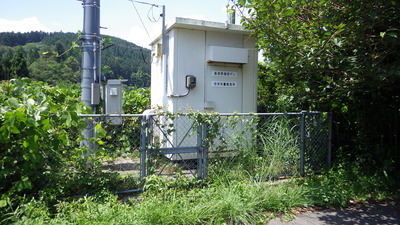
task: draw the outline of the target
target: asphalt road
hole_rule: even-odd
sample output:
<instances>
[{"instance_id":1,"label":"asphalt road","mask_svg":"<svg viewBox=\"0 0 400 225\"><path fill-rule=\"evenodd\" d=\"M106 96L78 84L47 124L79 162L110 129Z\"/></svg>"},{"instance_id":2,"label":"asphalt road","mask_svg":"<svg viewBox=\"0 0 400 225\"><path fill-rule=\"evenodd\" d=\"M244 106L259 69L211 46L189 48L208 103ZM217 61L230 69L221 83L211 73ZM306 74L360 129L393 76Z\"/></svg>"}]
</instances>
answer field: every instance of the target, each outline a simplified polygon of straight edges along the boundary
<instances>
[{"instance_id":1,"label":"asphalt road","mask_svg":"<svg viewBox=\"0 0 400 225\"><path fill-rule=\"evenodd\" d=\"M381 224L400 225L400 201L396 200L397 201L389 201L382 203L370 203L357 206L353 206L343 210L329 209L318 211L310 211L298 214L293 220L286 221L282 218L277 218L269 222L268 225L280 225L284 224L297 225L346 225L363 224L374 225Z\"/></svg>"}]
</instances>

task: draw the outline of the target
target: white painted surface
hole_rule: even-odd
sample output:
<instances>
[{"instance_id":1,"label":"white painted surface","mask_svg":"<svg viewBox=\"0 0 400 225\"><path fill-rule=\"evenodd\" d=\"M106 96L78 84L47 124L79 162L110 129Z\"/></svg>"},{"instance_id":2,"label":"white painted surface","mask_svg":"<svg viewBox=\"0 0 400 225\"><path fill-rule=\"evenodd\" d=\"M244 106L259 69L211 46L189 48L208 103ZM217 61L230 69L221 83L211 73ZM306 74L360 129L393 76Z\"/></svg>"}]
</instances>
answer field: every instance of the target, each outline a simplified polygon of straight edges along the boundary
<instances>
[{"instance_id":1,"label":"white painted surface","mask_svg":"<svg viewBox=\"0 0 400 225\"><path fill-rule=\"evenodd\" d=\"M173 112L193 110L202 112L207 111L213 111L222 113L239 112L256 112L257 86L257 52L254 39L249 37L250 32L245 30L241 26L214 22L181 18L176 18L175 23L167 28L169 52L165 55L160 55L161 37L152 42L153 54L151 80L151 101L152 107L162 106L164 110ZM184 97L167 97L172 95L177 96L186 94L188 90L185 85L185 75L195 75L197 82L196 87L190 90L189 94Z\"/></svg>"}]
</instances>

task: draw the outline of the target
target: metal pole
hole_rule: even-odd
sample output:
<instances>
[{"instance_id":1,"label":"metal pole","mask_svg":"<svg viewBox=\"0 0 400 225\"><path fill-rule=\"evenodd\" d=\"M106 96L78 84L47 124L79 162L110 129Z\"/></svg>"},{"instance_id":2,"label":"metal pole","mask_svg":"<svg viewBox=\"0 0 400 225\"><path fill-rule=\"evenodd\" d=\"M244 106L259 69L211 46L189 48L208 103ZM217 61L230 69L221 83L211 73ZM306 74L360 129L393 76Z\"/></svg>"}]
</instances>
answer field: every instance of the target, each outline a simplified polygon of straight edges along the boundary
<instances>
[{"instance_id":1,"label":"metal pole","mask_svg":"<svg viewBox=\"0 0 400 225\"><path fill-rule=\"evenodd\" d=\"M152 154L151 150L154 148L149 146L152 144L153 135L152 131L153 127L154 115L150 115L147 120L146 135L146 151L145 149L146 157L146 176L150 175L151 173L152 162L151 160Z\"/></svg>"},{"instance_id":2,"label":"metal pole","mask_svg":"<svg viewBox=\"0 0 400 225\"><path fill-rule=\"evenodd\" d=\"M163 66L164 82L165 82L164 86L165 90L165 94L169 95L168 94L168 56L169 52L168 47L168 36L166 33L166 27L165 23L166 17L166 12L165 5L162 5L162 33L161 37L162 47L162 58Z\"/></svg>"},{"instance_id":3,"label":"metal pole","mask_svg":"<svg viewBox=\"0 0 400 225\"><path fill-rule=\"evenodd\" d=\"M168 53L167 39L165 23L166 18L166 14L165 5L162 5L162 18L163 16L162 23L162 46L163 44L162 49L162 54L165 55Z\"/></svg>"},{"instance_id":4,"label":"metal pole","mask_svg":"<svg viewBox=\"0 0 400 225\"><path fill-rule=\"evenodd\" d=\"M208 143L206 143L207 131L207 126L206 124L202 124L202 125L198 127L198 139L197 143L198 147L197 159L198 163L198 167L197 178L199 179L203 179L207 178L207 170L208 164L207 160L208 156Z\"/></svg>"},{"instance_id":5,"label":"metal pole","mask_svg":"<svg viewBox=\"0 0 400 225\"><path fill-rule=\"evenodd\" d=\"M148 159L147 160L146 148L148 137L148 121L147 116L142 116L141 124L140 143L140 179L142 180L146 177L147 173L147 168L146 164Z\"/></svg>"},{"instance_id":6,"label":"metal pole","mask_svg":"<svg viewBox=\"0 0 400 225\"><path fill-rule=\"evenodd\" d=\"M304 157L306 148L306 140L305 136L306 130L306 118L305 120L306 115L306 111L302 111L301 114L300 134L300 171L299 171L302 176L305 174L305 161Z\"/></svg>"},{"instance_id":7,"label":"metal pole","mask_svg":"<svg viewBox=\"0 0 400 225\"><path fill-rule=\"evenodd\" d=\"M203 171L204 175L203 178L207 178L208 176L208 158L209 142L208 144L205 140L207 139L207 128L208 128L207 124L204 124L202 127L202 137L203 159L204 170Z\"/></svg>"},{"instance_id":8,"label":"metal pole","mask_svg":"<svg viewBox=\"0 0 400 225\"><path fill-rule=\"evenodd\" d=\"M197 139L197 177L198 179L202 179L204 175L204 166L203 162L204 153L202 143L203 145L203 126L199 126L197 129L198 134Z\"/></svg>"},{"instance_id":9,"label":"metal pole","mask_svg":"<svg viewBox=\"0 0 400 225\"><path fill-rule=\"evenodd\" d=\"M83 24L83 33L81 38L82 42L82 66L81 95L81 99L85 106L92 108L93 113L96 113L96 106L98 103L97 98L100 93L97 93L98 89L93 87L98 86L100 81L100 5L100 0L83 0L84 15ZM81 146L87 146L88 150L86 156L90 155L94 146L90 139L94 137L94 126L92 120L86 120L87 126L82 134L84 136L85 140L81 142Z\"/></svg>"},{"instance_id":10,"label":"metal pole","mask_svg":"<svg viewBox=\"0 0 400 225\"><path fill-rule=\"evenodd\" d=\"M332 113L328 113L328 144L327 164L329 164L326 166L330 167L331 166L332 158Z\"/></svg>"}]
</instances>

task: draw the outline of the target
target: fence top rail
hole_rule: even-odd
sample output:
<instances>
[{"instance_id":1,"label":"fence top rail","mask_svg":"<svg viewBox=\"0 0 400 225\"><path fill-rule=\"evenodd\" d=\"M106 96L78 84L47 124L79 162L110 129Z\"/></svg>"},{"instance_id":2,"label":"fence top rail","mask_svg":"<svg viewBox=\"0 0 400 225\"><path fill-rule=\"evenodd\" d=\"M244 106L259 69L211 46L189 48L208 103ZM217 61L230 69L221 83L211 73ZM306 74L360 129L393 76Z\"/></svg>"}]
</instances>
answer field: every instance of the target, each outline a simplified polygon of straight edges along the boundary
<instances>
[{"instance_id":1,"label":"fence top rail","mask_svg":"<svg viewBox=\"0 0 400 225\"><path fill-rule=\"evenodd\" d=\"M299 112L291 112L273 113L220 113L216 115L225 116L253 116L251 115L260 116L266 116L283 115L294 115L311 114L317 114L326 113L328 112L312 111L303 111Z\"/></svg>"},{"instance_id":2,"label":"fence top rail","mask_svg":"<svg viewBox=\"0 0 400 225\"><path fill-rule=\"evenodd\" d=\"M206 114L210 114L218 116L266 116L285 115L292 115L311 114L315 114L328 113L330 112L310 111L302 111L300 112L292 112L272 113L203 113ZM136 117L149 116L153 116L160 115L160 113L147 113L145 114L78 114L78 116L83 117ZM176 114L184 116L190 115L190 113L182 113L180 112Z\"/></svg>"},{"instance_id":3,"label":"fence top rail","mask_svg":"<svg viewBox=\"0 0 400 225\"><path fill-rule=\"evenodd\" d=\"M306 114L317 115L323 113L328 113L330 112L310 111L303 111L299 112L293 112L273 113L215 113L216 116L269 116L288 115L299 115ZM142 114L78 114L78 116L83 117L131 117L156 116L161 114L159 113L146 113ZM177 113L178 115L185 116L190 115L189 113ZM214 115L215 114L205 113L203 114L210 114Z\"/></svg>"},{"instance_id":4,"label":"fence top rail","mask_svg":"<svg viewBox=\"0 0 400 225\"><path fill-rule=\"evenodd\" d=\"M142 117L146 115L144 114L78 114L78 116L83 117Z\"/></svg>"}]
</instances>

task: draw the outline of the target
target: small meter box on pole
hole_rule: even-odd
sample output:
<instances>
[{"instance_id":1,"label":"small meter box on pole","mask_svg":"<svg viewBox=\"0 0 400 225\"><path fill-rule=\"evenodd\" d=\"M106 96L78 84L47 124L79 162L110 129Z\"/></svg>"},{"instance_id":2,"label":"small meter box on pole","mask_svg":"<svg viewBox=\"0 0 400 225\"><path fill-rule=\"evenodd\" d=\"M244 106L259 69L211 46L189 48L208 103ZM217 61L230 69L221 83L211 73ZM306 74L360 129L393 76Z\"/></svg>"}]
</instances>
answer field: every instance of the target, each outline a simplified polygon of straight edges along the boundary
<instances>
[{"instance_id":1,"label":"small meter box on pole","mask_svg":"<svg viewBox=\"0 0 400 225\"><path fill-rule=\"evenodd\" d=\"M105 87L105 113L108 114L122 114L122 98L123 82L125 82L128 80L114 80L112 79L107 81L107 83ZM114 124L122 124L122 119L121 117L117 117L115 118L110 118L110 121Z\"/></svg>"}]
</instances>

